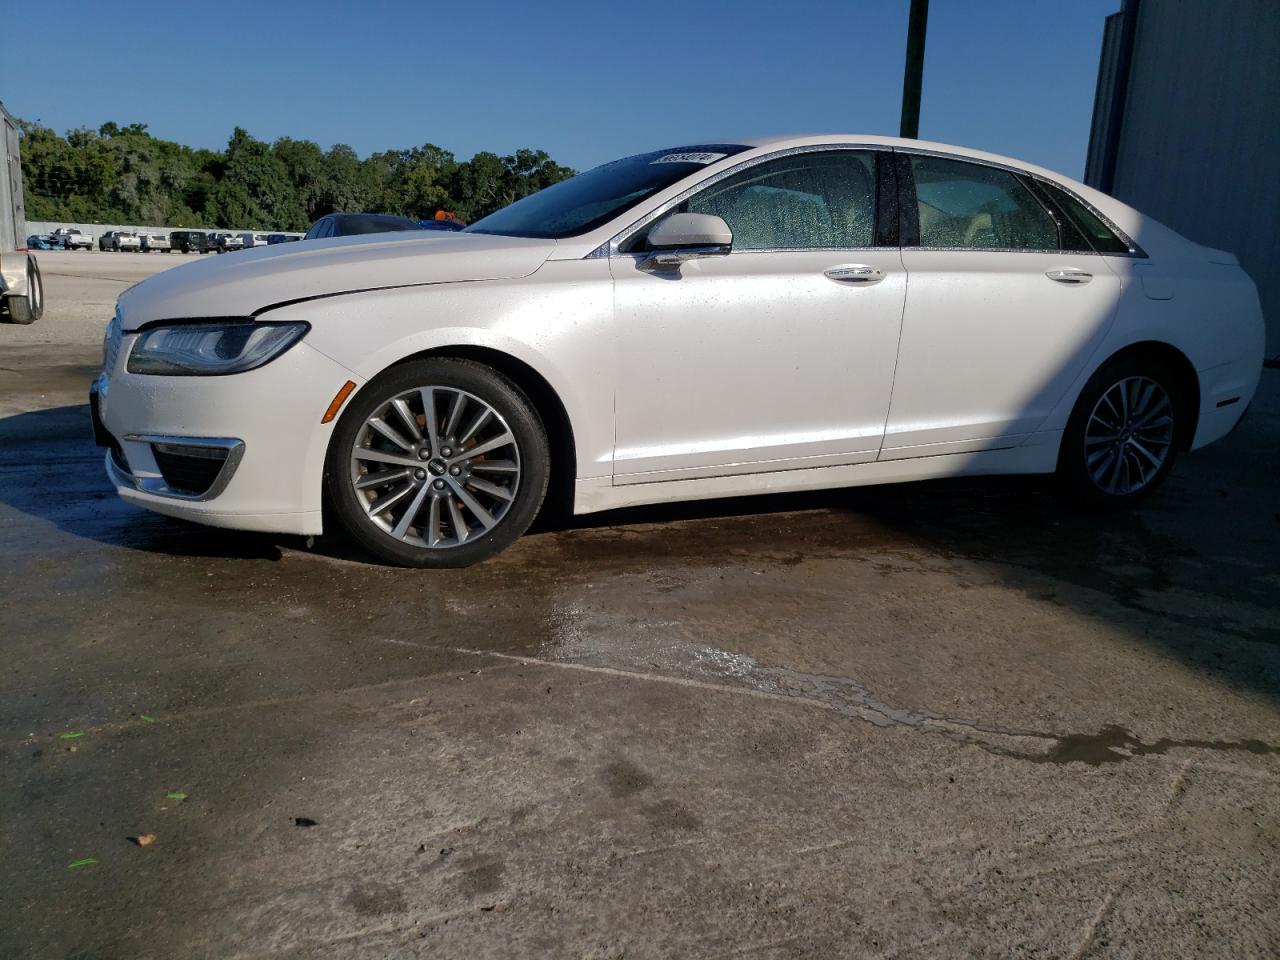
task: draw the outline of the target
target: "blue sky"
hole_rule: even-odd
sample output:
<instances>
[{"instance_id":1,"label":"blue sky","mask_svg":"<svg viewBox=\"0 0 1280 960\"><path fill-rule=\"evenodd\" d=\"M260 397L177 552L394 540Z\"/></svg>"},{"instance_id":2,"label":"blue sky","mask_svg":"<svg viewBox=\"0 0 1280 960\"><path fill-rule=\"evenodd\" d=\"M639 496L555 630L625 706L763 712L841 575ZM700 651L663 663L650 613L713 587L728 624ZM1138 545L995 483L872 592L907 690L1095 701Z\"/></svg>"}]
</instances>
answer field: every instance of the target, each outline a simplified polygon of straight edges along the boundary
<instances>
[{"instance_id":1,"label":"blue sky","mask_svg":"<svg viewBox=\"0 0 1280 960\"><path fill-rule=\"evenodd\" d=\"M148 123L153 134L197 146L222 147L237 124L265 141L284 135L352 146L360 153L433 142L465 158L485 148L502 154L523 146L544 148L561 162L581 169L626 154L679 143L772 133L840 131L897 134L908 0L754 0L683 2L420 2L311 0L97 3L0 1L4 23L21 12L24 36L34 38L21 69L13 63L0 76L0 98L14 114L63 130L110 121ZM932 0L926 54L920 137L1005 153L1079 177L1083 170L1104 16L1120 8L1118 0ZM83 79L69 79L62 65L74 65Z\"/></svg>"}]
</instances>

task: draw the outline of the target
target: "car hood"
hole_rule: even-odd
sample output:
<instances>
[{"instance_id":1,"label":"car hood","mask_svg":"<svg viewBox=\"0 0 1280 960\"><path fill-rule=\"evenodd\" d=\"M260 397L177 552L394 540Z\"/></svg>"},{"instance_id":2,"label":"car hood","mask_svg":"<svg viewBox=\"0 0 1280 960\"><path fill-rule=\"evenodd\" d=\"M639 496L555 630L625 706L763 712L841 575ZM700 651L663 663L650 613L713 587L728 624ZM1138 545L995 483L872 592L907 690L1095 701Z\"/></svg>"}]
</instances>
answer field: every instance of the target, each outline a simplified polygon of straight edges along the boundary
<instances>
[{"instance_id":1,"label":"car hood","mask_svg":"<svg viewBox=\"0 0 1280 960\"><path fill-rule=\"evenodd\" d=\"M217 255L159 273L126 290L119 299L119 310L125 332L155 321L249 316L283 303L366 290L450 282L521 278L535 272L555 249L555 241L466 233L424 233L377 234L272 245Z\"/></svg>"}]
</instances>

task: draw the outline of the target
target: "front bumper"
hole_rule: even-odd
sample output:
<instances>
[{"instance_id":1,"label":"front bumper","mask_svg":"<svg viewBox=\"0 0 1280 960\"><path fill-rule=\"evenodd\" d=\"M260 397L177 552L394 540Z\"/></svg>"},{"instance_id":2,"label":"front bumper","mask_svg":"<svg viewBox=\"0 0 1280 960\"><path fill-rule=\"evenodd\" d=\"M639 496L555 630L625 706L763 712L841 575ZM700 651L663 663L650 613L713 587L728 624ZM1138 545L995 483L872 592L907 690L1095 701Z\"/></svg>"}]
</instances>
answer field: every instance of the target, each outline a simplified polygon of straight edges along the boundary
<instances>
[{"instance_id":1,"label":"front bumper","mask_svg":"<svg viewBox=\"0 0 1280 960\"><path fill-rule=\"evenodd\" d=\"M95 439L106 448L107 475L123 499L154 511L209 525L239 529L311 535L322 533L321 498L325 453L334 424L319 423L333 396L348 379L362 382L344 367L301 342L262 368L228 376L147 376L127 373L127 357L137 336L125 334L109 365L90 388ZM164 456L187 454L217 455L219 449L227 451L206 490L198 483L175 486L172 463L164 463Z\"/></svg>"}]
</instances>

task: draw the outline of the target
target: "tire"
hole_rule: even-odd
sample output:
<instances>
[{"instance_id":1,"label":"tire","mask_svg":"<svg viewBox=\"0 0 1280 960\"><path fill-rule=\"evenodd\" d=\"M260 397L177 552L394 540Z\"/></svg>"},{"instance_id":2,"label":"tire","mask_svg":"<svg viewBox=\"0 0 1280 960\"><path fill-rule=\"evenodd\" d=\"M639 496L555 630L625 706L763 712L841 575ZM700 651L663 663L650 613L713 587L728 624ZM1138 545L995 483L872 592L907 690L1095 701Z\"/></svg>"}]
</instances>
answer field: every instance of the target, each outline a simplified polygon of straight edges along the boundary
<instances>
[{"instance_id":1,"label":"tire","mask_svg":"<svg viewBox=\"0 0 1280 960\"><path fill-rule=\"evenodd\" d=\"M341 417L329 444L324 481L328 506L351 538L385 563L422 568L453 568L469 566L497 554L519 538L533 522L545 496L550 474L550 454L546 431L534 407L518 386L492 368L466 360L431 358L393 366L361 389ZM433 449L427 421L427 396L434 405L437 444ZM399 439L395 442L370 424L373 417L392 429ZM401 458L398 462L368 459L388 454ZM463 455L482 446L490 447L479 454ZM386 475L387 483L368 482ZM354 456L359 449L370 456Z\"/></svg>"},{"instance_id":2,"label":"tire","mask_svg":"<svg viewBox=\"0 0 1280 960\"><path fill-rule=\"evenodd\" d=\"M40 319L43 314L44 305L42 281L38 267L34 259L29 257L27 263L27 280L28 292L26 296L5 298L10 321L16 324L29 325Z\"/></svg>"},{"instance_id":3,"label":"tire","mask_svg":"<svg viewBox=\"0 0 1280 960\"><path fill-rule=\"evenodd\" d=\"M1181 440L1187 433L1193 413L1172 369L1156 358L1135 356L1112 361L1100 368L1085 385L1064 431L1057 475L1070 496L1088 505L1105 508L1129 507L1152 493L1166 478L1175 462Z\"/></svg>"}]
</instances>

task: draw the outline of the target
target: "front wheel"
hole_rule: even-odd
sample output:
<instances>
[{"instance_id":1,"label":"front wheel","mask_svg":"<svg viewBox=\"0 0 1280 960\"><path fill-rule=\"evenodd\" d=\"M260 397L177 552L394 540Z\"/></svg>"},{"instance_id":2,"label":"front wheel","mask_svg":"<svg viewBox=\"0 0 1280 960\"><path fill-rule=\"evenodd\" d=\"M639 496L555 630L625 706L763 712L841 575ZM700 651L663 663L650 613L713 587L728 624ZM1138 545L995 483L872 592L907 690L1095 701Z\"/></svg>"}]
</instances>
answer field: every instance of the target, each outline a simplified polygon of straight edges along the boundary
<instances>
[{"instance_id":1,"label":"front wheel","mask_svg":"<svg viewBox=\"0 0 1280 960\"><path fill-rule=\"evenodd\" d=\"M1192 416L1172 371L1155 358L1127 358L1105 365L1086 383L1064 433L1059 461L1058 475L1071 493L1090 504L1107 507L1126 507L1152 492L1171 471L1179 444Z\"/></svg>"},{"instance_id":2,"label":"front wheel","mask_svg":"<svg viewBox=\"0 0 1280 960\"><path fill-rule=\"evenodd\" d=\"M545 429L530 401L516 385L493 369L474 362L444 358L414 361L391 368L361 389L344 414L330 441L325 474L326 493L336 516L353 539L384 561L406 566L429 568L462 567L477 563L505 549L529 528L541 505L548 485L550 452Z\"/></svg>"}]
</instances>

